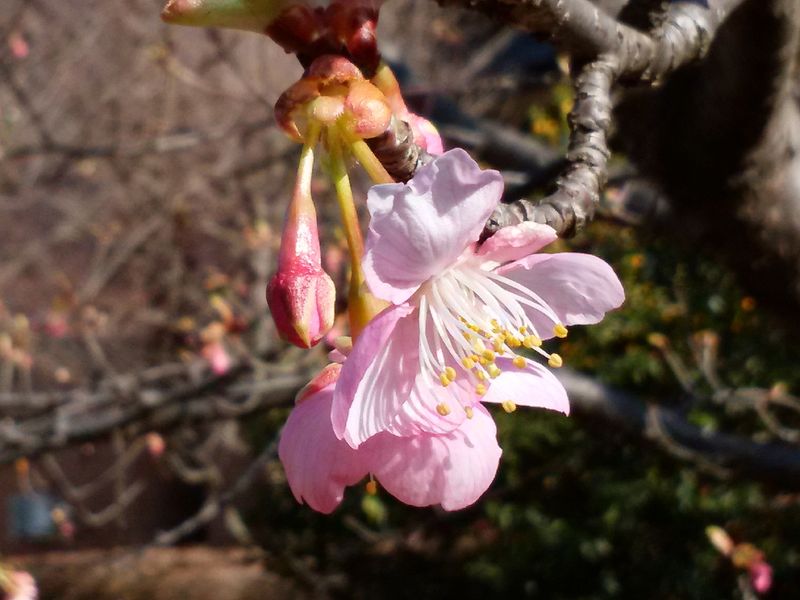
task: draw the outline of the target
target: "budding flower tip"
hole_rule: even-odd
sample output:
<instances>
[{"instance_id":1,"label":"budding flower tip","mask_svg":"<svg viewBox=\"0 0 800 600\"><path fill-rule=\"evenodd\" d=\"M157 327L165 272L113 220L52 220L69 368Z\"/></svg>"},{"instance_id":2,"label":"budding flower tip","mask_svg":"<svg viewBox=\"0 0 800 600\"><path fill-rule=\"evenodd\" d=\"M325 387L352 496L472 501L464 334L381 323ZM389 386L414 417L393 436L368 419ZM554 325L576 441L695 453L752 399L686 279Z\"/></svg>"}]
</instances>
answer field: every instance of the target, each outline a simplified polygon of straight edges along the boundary
<instances>
[{"instance_id":1,"label":"budding flower tip","mask_svg":"<svg viewBox=\"0 0 800 600\"><path fill-rule=\"evenodd\" d=\"M315 340L311 340L309 328L302 323L294 323L294 330L302 345L306 349L310 348L318 343L319 339Z\"/></svg>"},{"instance_id":2,"label":"budding flower tip","mask_svg":"<svg viewBox=\"0 0 800 600\"><path fill-rule=\"evenodd\" d=\"M163 8L160 16L163 21L170 24L193 24L197 16L197 12L201 9L202 0L168 0L167 4Z\"/></svg>"}]
</instances>

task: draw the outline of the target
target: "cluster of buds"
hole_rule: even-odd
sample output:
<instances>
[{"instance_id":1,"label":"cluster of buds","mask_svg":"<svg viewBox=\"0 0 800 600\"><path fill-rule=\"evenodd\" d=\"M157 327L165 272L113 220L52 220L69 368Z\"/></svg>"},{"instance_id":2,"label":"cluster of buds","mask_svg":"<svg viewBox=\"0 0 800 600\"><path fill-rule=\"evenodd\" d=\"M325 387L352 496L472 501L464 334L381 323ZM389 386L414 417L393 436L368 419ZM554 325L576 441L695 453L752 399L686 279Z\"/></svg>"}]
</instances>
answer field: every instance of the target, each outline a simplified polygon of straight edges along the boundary
<instances>
[{"instance_id":1,"label":"cluster of buds","mask_svg":"<svg viewBox=\"0 0 800 600\"><path fill-rule=\"evenodd\" d=\"M304 77L283 93L276 104L275 113L277 122L291 138L301 142L306 138L309 124L318 124L324 128L337 127L350 138L367 139L383 134L389 125L392 114L388 101L379 88L364 78L362 72L348 59L335 55L325 55L318 58L311 64Z\"/></svg>"},{"instance_id":2,"label":"cluster of buds","mask_svg":"<svg viewBox=\"0 0 800 600\"><path fill-rule=\"evenodd\" d=\"M353 156L376 184L408 179L417 165L417 157L407 149L421 148L438 154L442 151L440 139L431 124L408 111L396 80L390 69L381 60L375 36L381 0L333 0L325 6L294 0L169 0L161 17L171 24L242 29L266 34L288 52L294 53L305 68L304 76L281 95L275 107L276 121L291 139L304 144L293 197L287 211L276 274L270 280L267 291L268 303L281 338L306 349L318 343L334 324L335 286L321 264L315 206L310 191L315 148L320 141L328 154L328 172L336 191L351 259L348 307L351 332L356 333L383 307L367 292L360 263L364 247L347 172L347 156Z\"/></svg>"},{"instance_id":3,"label":"cluster of buds","mask_svg":"<svg viewBox=\"0 0 800 600\"><path fill-rule=\"evenodd\" d=\"M350 293L348 299L351 329L355 332L375 315L378 308L364 288L360 262L363 251L363 244L344 157L348 153L355 156L375 182L386 183L394 181L365 141L386 133L393 116L390 102L379 88L365 77L361 69L344 56L327 54L318 57L311 63L303 77L282 94L275 106L276 120L289 137L304 144L293 197L287 212L281 244L278 271L268 286L267 299L279 332L287 340L301 347L308 347L317 343L333 326L335 296L333 282L322 268L315 210L311 190L314 149L320 140L328 153L328 173L334 184L351 258Z\"/></svg>"},{"instance_id":4,"label":"cluster of buds","mask_svg":"<svg viewBox=\"0 0 800 600\"><path fill-rule=\"evenodd\" d=\"M706 530L706 535L713 546L724 556L729 559L734 567L746 572L753 590L759 594L766 594L772 586L772 567L766 560L765 554L751 543L735 543L728 533L722 528L718 526L708 526Z\"/></svg>"},{"instance_id":5,"label":"cluster of buds","mask_svg":"<svg viewBox=\"0 0 800 600\"><path fill-rule=\"evenodd\" d=\"M362 69L371 73L377 68L380 61L376 40L376 32L379 4L378 0L335 0L326 7L316 6L294 0L170 0L162 12L162 20L172 24L208 27L221 27L259 32L268 35L288 52L295 53L303 66L308 67L317 57L328 54L335 54L349 58Z\"/></svg>"}]
</instances>

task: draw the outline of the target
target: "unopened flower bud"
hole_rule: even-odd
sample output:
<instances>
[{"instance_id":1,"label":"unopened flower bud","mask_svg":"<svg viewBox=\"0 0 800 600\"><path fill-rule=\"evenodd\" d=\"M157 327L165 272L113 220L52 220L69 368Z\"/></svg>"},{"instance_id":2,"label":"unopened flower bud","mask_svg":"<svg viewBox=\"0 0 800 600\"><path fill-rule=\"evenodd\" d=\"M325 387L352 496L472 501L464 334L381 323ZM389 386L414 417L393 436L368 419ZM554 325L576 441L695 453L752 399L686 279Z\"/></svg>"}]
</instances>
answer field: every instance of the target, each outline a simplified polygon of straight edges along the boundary
<instances>
[{"instance_id":1,"label":"unopened flower bud","mask_svg":"<svg viewBox=\"0 0 800 600\"><path fill-rule=\"evenodd\" d=\"M290 6L280 13L264 31L269 36L287 52L295 53L299 55L310 48L323 33L324 25L318 12L308 5L300 4Z\"/></svg>"},{"instance_id":2,"label":"unopened flower bud","mask_svg":"<svg viewBox=\"0 0 800 600\"><path fill-rule=\"evenodd\" d=\"M147 450L151 457L156 459L161 457L164 453L166 449L166 443L163 437L158 432L151 432L146 435L145 439Z\"/></svg>"},{"instance_id":3,"label":"unopened flower bud","mask_svg":"<svg viewBox=\"0 0 800 600\"><path fill-rule=\"evenodd\" d=\"M326 11L326 18L332 34L347 50L353 62L370 73L374 72L380 61L380 54L378 50L376 33L380 2L372 0L333 0Z\"/></svg>"},{"instance_id":4,"label":"unopened flower bud","mask_svg":"<svg viewBox=\"0 0 800 600\"><path fill-rule=\"evenodd\" d=\"M172 24L206 27L220 27L261 32L265 32L267 28L286 7L294 3L290 0L169 0L161 14L161 18L166 22Z\"/></svg>"},{"instance_id":5,"label":"unopened flower bud","mask_svg":"<svg viewBox=\"0 0 800 600\"><path fill-rule=\"evenodd\" d=\"M282 238L277 272L270 281L267 290L267 300L280 336L299 347L307 348L317 344L334 324L335 287L333 281L322 268L320 246L314 205L310 192L310 184L313 161L313 151L305 149L301 162L295 192L287 212Z\"/></svg>"},{"instance_id":6,"label":"unopened flower bud","mask_svg":"<svg viewBox=\"0 0 800 600\"><path fill-rule=\"evenodd\" d=\"M279 270L269 283L267 290L267 300L280 335L292 344L305 348L312 347L320 341L333 324L334 318L335 287L332 280L322 269L311 270L297 269Z\"/></svg>"},{"instance_id":7,"label":"unopened flower bud","mask_svg":"<svg viewBox=\"0 0 800 600\"><path fill-rule=\"evenodd\" d=\"M773 571L771 565L765 561L762 560L757 562L750 566L749 571L751 585L758 594L766 594L772 586L773 578Z\"/></svg>"},{"instance_id":8,"label":"unopened flower bud","mask_svg":"<svg viewBox=\"0 0 800 600\"><path fill-rule=\"evenodd\" d=\"M727 532L719 526L712 525L707 527L705 531L708 538L712 545L722 554L729 557L734 547L734 543Z\"/></svg>"}]
</instances>

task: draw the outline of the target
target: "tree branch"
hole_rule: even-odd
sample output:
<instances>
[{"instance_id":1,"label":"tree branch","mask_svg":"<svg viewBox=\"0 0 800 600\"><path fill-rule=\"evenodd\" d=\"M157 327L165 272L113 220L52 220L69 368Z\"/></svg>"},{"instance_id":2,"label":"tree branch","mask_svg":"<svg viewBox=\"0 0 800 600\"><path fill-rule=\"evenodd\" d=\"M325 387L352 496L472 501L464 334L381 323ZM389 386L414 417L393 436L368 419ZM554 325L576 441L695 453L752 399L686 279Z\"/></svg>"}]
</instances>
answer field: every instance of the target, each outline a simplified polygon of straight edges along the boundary
<instances>
[{"instance_id":1,"label":"tree branch","mask_svg":"<svg viewBox=\"0 0 800 600\"><path fill-rule=\"evenodd\" d=\"M622 23L588 0L438 0L441 5L458 5L482 12L497 20L548 39L561 48L585 56L594 56L623 48L631 54L647 52L652 43L648 36L627 25Z\"/></svg>"},{"instance_id":2,"label":"tree branch","mask_svg":"<svg viewBox=\"0 0 800 600\"><path fill-rule=\"evenodd\" d=\"M235 402L240 401L242 408L238 416L289 403L295 394L312 376L312 369L307 365L297 365L291 372L275 375L268 380L244 382L239 380L251 372L250 366L242 364L222 376L211 376L197 383L186 384L169 380L138 387L139 383L136 379L115 378L114 383L95 393L91 393L81 390L65 393L61 400L52 403L58 407L43 415L20 419L16 421L7 420L0 425L0 465L24 457L30 458L45 452L105 436L115 428L128 425L133 427L132 434L153 430L164 431L182 422L205 421L220 417L230 417Z\"/></svg>"},{"instance_id":3,"label":"tree branch","mask_svg":"<svg viewBox=\"0 0 800 600\"><path fill-rule=\"evenodd\" d=\"M14 425L19 435L10 436L7 422L0 438L0 464L105 436L112 430L123 425L129 425L131 434L169 429L178 423L213 420L220 415L217 397L227 397L227 411L236 400L258 392L259 402L246 402L240 416L290 403L293 396L310 378L314 369L306 365L293 365L285 373L260 381L246 381L253 371L246 365L241 366L223 377L211 377L190 386L174 385L165 391L152 384L123 396L106 392L93 395L82 392L82 404L73 408L74 414L66 416L54 410L44 417L24 420ZM745 437L705 431L691 424L678 412L642 401L626 393L602 384L589 376L563 369L558 374L568 393L575 417L589 425L603 424L605 430L623 431L635 437L650 441L680 457L735 473L753 480L777 484L783 489L800 488L800 449L787 444L757 443ZM70 406L65 400L60 406Z\"/></svg>"},{"instance_id":4,"label":"tree branch","mask_svg":"<svg viewBox=\"0 0 800 600\"><path fill-rule=\"evenodd\" d=\"M675 447L683 451L684 456L693 459L698 459L750 479L774 484L783 489L800 489L800 450L788 444L754 442L746 438L722 433L705 431L691 424L675 411L659 406L642 402L628 394L605 385L588 376L563 368L557 374L567 390L576 417L594 422L600 421L614 429L657 444L660 448L670 450Z\"/></svg>"},{"instance_id":5,"label":"tree branch","mask_svg":"<svg viewBox=\"0 0 800 600\"><path fill-rule=\"evenodd\" d=\"M611 88L622 77L647 81L658 80L685 64L703 57L722 19L742 0L727 0L705 7L693 2L673 2L648 37L649 42L629 42L623 35L617 45L583 67L575 81L575 105L569 117L571 132L567 159L568 165L557 181L555 192L537 201L522 199L498 206L485 226L484 238L501 228L528 220L549 225L561 236L573 236L594 218L607 177L607 164L610 153L607 140L612 122Z\"/></svg>"}]
</instances>

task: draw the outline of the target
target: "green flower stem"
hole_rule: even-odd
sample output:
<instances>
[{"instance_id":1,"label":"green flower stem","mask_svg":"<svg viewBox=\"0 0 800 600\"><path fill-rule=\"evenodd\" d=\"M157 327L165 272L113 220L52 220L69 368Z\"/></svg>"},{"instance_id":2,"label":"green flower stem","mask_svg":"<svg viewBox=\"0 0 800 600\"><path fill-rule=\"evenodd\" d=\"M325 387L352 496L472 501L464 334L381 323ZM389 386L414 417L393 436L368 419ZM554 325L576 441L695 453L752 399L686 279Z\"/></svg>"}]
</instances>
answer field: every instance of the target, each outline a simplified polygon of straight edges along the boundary
<instances>
[{"instance_id":1,"label":"green flower stem","mask_svg":"<svg viewBox=\"0 0 800 600\"><path fill-rule=\"evenodd\" d=\"M367 143L362 139L355 137L342 127L338 128L339 135L344 139L353 155L361 165L375 184L395 183L394 180L384 167Z\"/></svg>"},{"instance_id":2,"label":"green flower stem","mask_svg":"<svg viewBox=\"0 0 800 600\"><path fill-rule=\"evenodd\" d=\"M328 144L330 156L329 170L335 188L341 216L351 258L351 271L348 304L351 332L354 340L366 325L382 308L379 301L367 291L361 260L364 250L363 241L350 182L342 150L342 141L336 132L329 130Z\"/></svg>"}]
</instances>

